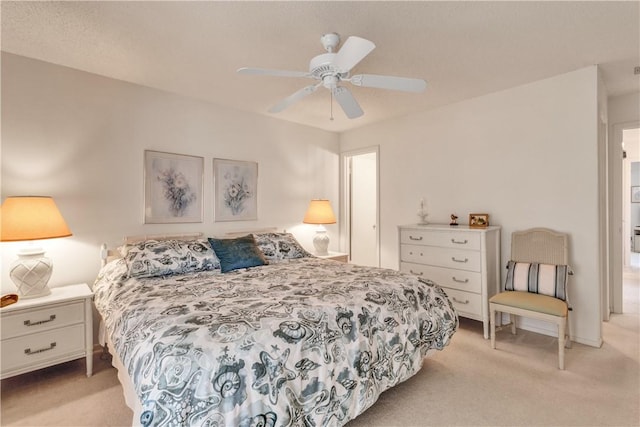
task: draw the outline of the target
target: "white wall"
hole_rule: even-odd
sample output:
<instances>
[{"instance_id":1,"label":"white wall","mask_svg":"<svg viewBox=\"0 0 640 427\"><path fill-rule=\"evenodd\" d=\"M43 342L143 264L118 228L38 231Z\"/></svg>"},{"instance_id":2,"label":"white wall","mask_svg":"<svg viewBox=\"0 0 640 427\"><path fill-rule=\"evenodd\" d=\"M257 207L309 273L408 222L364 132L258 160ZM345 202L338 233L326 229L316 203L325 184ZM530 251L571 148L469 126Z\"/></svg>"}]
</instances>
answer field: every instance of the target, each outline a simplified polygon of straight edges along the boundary
<instances>
[{"instance_id":1,"label":"white wall","mask_svg":"<svg viewBox=\"0 0 640 427\"><path fill-rule=\"evenodd\" d=\"M81 282L93 283L99 268L99 246L102 242L117 245L124 235L194 231L202 231L210 235L259 227L276 226L290 230L311 250L314 228L301 223L310 198L329 198L339 213L339 142L336 134L265 117L223 108L196 100L18 56L2 53L2 199L9 195L52 195L74 234L70 238L42 241L42 245L55 264L50 286ZM201 156L205 159L204 184L204 222L197 224L143 225L143 153L146 149ZM218 158L255 161L259 163L258 194L258 221L213 223L212 160ZM11 292L15 289L8 277L8 265L14 258L20 243L2 243L2 293ZM327 226L332 240L332 250L338 250L338 225Z\"/></svg>"},{"instance_id":2,"label":"white wall","mask_svg":"<svg viewBox=\"0 0 640 427\"><path fill-rule=\"evenodd\" d=\"M466 223L470 212L489 212L491 224L502 226L502 261L504 265L509 257L511 232L530 227L547 227L570 234L571 264L575 272L570 289L574 313L572 328L578 342L596 346L601 345L600 298L598 255L598 164L597 158L598 78L597 67L593 66L555 77L429 111L384 122L340 134L340 150L345 151L373 145L380 145L381 266L398 268L397 225L416 222L420 198L426 197L430 223L448 223L450 214L457 213L460 223ZM529 323L530 329L543 328L548 326Z\"/></svg>"}]
</instances>

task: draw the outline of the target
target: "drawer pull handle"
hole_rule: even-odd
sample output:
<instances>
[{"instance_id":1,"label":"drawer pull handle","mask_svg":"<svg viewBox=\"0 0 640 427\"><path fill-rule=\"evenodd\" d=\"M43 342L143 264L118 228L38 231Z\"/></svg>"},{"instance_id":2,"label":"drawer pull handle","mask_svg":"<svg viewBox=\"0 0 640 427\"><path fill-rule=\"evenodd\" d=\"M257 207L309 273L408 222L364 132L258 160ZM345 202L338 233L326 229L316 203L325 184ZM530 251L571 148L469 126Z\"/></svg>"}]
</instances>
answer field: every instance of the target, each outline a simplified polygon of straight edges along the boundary
<instances>
[{"instance_id":1,"label":"drawer pull handle","mask_svg":"<svg viewBox=\"0 0 640 427\"><path fill-rule=\"evenodd\" d=\"M54 321L56 319L56 315L54 314L55 315L50 315L49 319L45 320L38 321L34 322L31 322L31 320L25 320L24 323L25 326L34 326L50 322Z\"/></svg>"},{"instance_id":2,"label":"drawer pull handle","mask_svg":"<svg viewBox=\"0 0 640 427\"><path fill-rule=\"evenodd\" d=\"M49 347L36 350L33 350L33 351L29 348L25 349L24 352L27 355L32 355L40 353L47 351L52 350L57 346L56 342L51 342L53 343L50 343Z\"/></svg>"},{"instance_id":3,"label":"drawer pull handle","mask_svg":"<svg viewBox=\"0 0 640 427\"><path fill-rule=\"evenodd\" d=\"M462 241L458 241L453 238L451 240L452 243L457 244L467 244L468 242L468 240L466 239Z\"/></svg>"},{"instance_id":4,"label":"drawer pull handle","mask_svg":"<svg viewBox=\"0 0 640 427\"><path fill-rule=\"evenodd\" d=\"M461 301L457 299L454 297L452 298L454 302L461 304L468 304L469 302L469 300Z\"/></svg>"},{"instance_id":5,"label":"drawer pull handle","mask_svg":"<svg viewBox=\"0 0 640 427\"><path fill-rule=\"evenodd\" d=\"M458 279L454 276L452 276L453 281L460 283L468 283L470 279L466 278L462 280Z\"/></svg>"},{"instance_id":6,"label":"drawer pull handle","mask_svg":"<svg viewBox=\"0 0 640 427\"><path fill-rule=\"evenodd\" d=\"M411 269L410 268L410 273L421 276L425 273L422 272L415 272Z\"/></svg>"},{"instance_id":7,"label":"drawer pull handle","mask_svg":"<svg viewBox=\"0 0 640 427\"><path fill-rule=\"evenodd\" d=\"M468 262L468 258L463 259L465 260L458 259L454 257L451 257L452 261L460 263L464 263Z\"/></svg>"},{"instance_id":8,"label":"drawer pull handle","mask_svg":"<svg viewBox=\"0 0 640 427\"><path fill-rule=\"evenodd\" d=\"M420 241L424 238L421 236L419 237L415 237L411 235L409 237L410 240L419 241Z\"/></svg>"}]
</instances>

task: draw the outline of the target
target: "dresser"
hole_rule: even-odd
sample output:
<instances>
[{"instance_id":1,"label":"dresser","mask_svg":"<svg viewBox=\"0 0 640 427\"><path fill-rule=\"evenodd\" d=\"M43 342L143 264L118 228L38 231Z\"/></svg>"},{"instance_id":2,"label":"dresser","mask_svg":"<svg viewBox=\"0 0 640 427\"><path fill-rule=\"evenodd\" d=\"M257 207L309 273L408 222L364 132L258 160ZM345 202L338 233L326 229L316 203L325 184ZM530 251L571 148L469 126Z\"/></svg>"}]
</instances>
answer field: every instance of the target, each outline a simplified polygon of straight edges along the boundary
<instances>
[{"instance_id":1,"label":"dresser","mask_svg":"<svg viewBox=\"0 0 640 427\"><path fill-rule=\"evenodd\" d=\"M51 294L40 298L21 299L16 303L0 309L0 335L1 343L0 378L5 378L79 358L86 357L86 374L91 377L93 362L92 291L85 283L67 286L51 288Z\"/></svg>"},{"instance_id":2,"label":"dresser","mask_svg":"<svg viewBox=\"0 0 640 427\"><path fill-rule=\"evenodd\" d=\"M409 272L430 280L441 286L449 297L460 316L482 321L485 339L489 339L489 298L500 290L500 226L491 226L484 228L472 228L461 225L454 227L447 225L428 224L430 225L408 225L399 227L399 241L400 271Z\"/></svg>"}]
</instances>

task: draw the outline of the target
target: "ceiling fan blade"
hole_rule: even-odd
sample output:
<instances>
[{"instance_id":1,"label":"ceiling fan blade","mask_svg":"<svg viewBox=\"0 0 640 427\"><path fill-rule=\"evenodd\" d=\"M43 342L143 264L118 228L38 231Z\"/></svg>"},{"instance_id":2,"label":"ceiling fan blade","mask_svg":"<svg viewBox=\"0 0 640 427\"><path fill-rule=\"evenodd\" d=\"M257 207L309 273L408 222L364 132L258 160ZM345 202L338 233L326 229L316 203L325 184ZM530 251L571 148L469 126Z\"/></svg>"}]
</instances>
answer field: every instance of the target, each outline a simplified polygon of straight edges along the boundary
<instances>
[{"instance_id":1,"label":"ceiling fan blade","mask_svg":"<svg viewBox=\"0 0 640 427\"><path fill-rule=\"evenodd\" d=\"M333 89L333 94L337 101L340 105L348 118L353 119L361 116L364 114L361 108L356 100L351 93L346 87L338 86Z\"/></svg>"},{"instance_id":2,"label":"ceiling fan blade","mask_svg":"<svg viewBox=\"0 0 640 427\"><path fill-rule=\"evenodd\" d=\"M238 69L237 72L238 74L247 75L261 75L283 77L312 77L308 72L297 71L279 70L259 68L244 67Z\"/></svg>"},{"instance_id":3,"label":"ceiling fan blade","mask_svg":"<svg viewBox=\"0 0 640 427\"><path fill-rule=\"evenodd\" d=\"M371 52L375 48L375 44L368 40L354 36L350 36L345 42L336 55L332 63L334 67L338 69L340 73L345 73L349 71Z\"/></svg>"},{"instance_id":4,"label":"ceiling fan blade","mask_svg":"<svg viewBox=\"0 0 640 427\"><path fill-rule=\"evenodd\" d=\"M297 102L316 91L320 84L317 84L304 87L281 101L277 104L271 107L268 111L271 113L277 113L283 111L284 109Z\"/></svg>"},{"instance_id":5,"label":"ceiling fan blade","mask_svg":"<svg viewBox=\"0 0 640 427\"><path fill-rule=\"evenodd\" d=\"M426 81L419 79L399 77L376 75L362 74L352 76L349 81L356 86L378 88L411 92L423 92L426 88Z\"/></svg>"}]
</instances>

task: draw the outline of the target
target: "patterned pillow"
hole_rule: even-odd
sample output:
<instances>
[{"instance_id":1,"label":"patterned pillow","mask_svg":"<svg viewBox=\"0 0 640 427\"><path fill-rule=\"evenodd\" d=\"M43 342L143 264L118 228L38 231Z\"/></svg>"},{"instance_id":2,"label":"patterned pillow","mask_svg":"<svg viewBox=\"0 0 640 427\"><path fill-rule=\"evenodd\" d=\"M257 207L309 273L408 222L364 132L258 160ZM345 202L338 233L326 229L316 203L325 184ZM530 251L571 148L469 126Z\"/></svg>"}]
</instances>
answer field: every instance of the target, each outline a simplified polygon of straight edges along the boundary
<instances>
[{"instance_id":1,"label":"patterned pillow","mask_svg":"<svg viewBox=\"0 0 640 427\"><path fill-rule=\"evenodd\" d=\"M299 258L312 257L299 243L291 233L260 233L254 235L257 245L268 260L275 262L285 259L295 259Z\"/></svg>"},{"instance_id":2,"label":"patterned pillow","mask_svg":"<svg viewBox=\"0 0 640 427\"><path fill-rule=\"evenodd\" d=\"M124 257L127 264L129 277L136 277L140 278L181 274L215 269L220 268L220 262L206 240L202 239L188 241L176 240L148 240L134 244L128 245L123 249Z\"/></svg>"},{"instance_id":3,"label":"patterned pillow","mask_svg":"<svg viewBox=\"0 0 640 427\"><path fill-rule=\"evenodd\" d=\"M254 236L250 234L242 237L230 239L222 239L208 238L209 242L220 261L222 274L237 269L265 265L269 263L256 244Z\"/></svg>"},{"instance_id":4,"label":"patterned pillow","mask_svg":"<svg viewBox=\"0 0 640 427\"><path fill-rule=\"evenodd\" d=\"M505 286L505 290L536 293L551 296L563 300L567 298L566 291L568 272L568 266L564 265L559 265L532 263L528 263L509 261L507 267L507 276Z\"/></svg>"}]
</instances>

